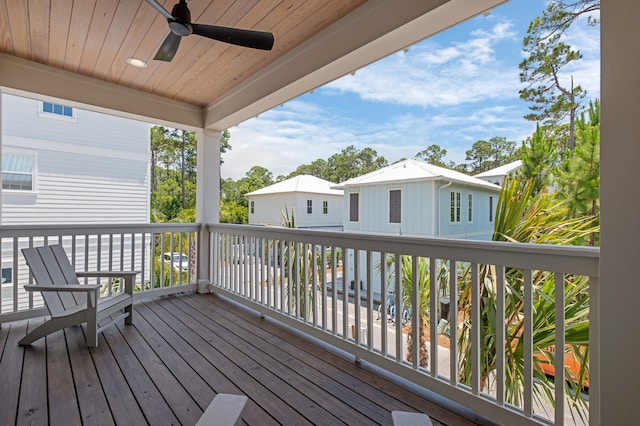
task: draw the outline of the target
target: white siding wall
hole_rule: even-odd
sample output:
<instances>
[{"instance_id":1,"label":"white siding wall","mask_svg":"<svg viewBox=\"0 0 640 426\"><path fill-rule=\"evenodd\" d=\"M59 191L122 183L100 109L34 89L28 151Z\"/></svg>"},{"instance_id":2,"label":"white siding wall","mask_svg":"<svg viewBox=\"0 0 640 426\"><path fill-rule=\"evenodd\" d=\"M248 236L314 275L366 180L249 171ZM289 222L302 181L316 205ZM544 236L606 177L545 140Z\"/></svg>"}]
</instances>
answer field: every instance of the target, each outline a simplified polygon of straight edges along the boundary
<instances>
[{"instance_id":1,"label":"white siding wall","mask_svg":"<svg viewBox=\"0 0 640 426\"><path fill-rule=\"evenodd\" d=\"M298 212L296 218L297 228L333 228L342 226L342 204L343 196L320 194L312 194L298 193L297 198ZM312 214L307 213L307 200L312 200ZM326 216L323 212L323 202L328 201L328 210Z\"/></svg>"},{"instance_id":2,"label":"white siding wall","mask_svg":"<svg viewBox=\"0 0 640 426\"><path fill-rule=\"evenodd\" d=\"M364 186L357 188L349 188L345 190L344 215L345 219L345 230L354 231L387 233L400 235L405 234L434 236L434 212L433 181L423 181L421 182L409 182ZM401 190L401 223L389 223L389 190ZM349 222L349 193L358 192L360 204L359 213L360 222Z\"/></svg>"},{"instance_id":3,"label":"white siding wall","mask_svg":"<svg viewBox=\"0 0 640 426\"><path fill-rule=\"evenodd\" d=\"M282 226L282 217L281 212L285 210L285 204L290 216L293 207L297 228L342 228L343 196L303 193L282 193L280 194L254 195L249 197L249 224ZM307 214L307 200L312 200L312 214ZM323 215L323 201L328 201L328 213ZM254 214L251 213L251 201L254 201Z\"/></svg>"},{"instance_id":4,"label":"white siding wall","mask_svg":"<svg viewBox=\"0 0 640 426\"><path fill-rule=\"evenodd\" d=\"M300 213L296 203L295 195L291 192L286 194L257 195L248 197L249 203L249 224L256 225L279 226L283 226L282 211L286 210L290 216L292 208L294 209L295 218L297 222ZM251 202L254 202L254 213L251 213Z\"/></svg>"},{"instance_id":5,"label":"white siding wall","mask_svg":"<svg viewBox=\"0 0 640 426\"><path fill-rule=\"evenodd\" d=\"M17 153L34 155L36 160L34 192L3 190L2 215L2 224L49 223L146 223L149 219L149 127L146 123L88 111L74 109L74 119L56 119L41 113L41 105L39 101L4 94L2 102L2 116L3 124L2 147L3 153Z\"/></svg>"},{"instance_id":6,"label":"white siding wall","mask_svg":"<svg viewBox=\"0 0 640 426\"><path fill-rule=\"evenodd\" d=\"M454 184L440 190L440 231L439 236L447 238L456 238L480 240L490 240L493 232L493 222L490 221L489 208L489 197L493 197L493 214L492 216L495 220L495 210L499 192L486 190L476 187L457 185ZM455 223L451 223L450 206L451 208L450 194L452 191L461 193L461 213L460 222ZM471 222L468 221L468 205L469 194L473 194L473 213Z\"/></svg>"},{"instance_id":7,"label":"white siding wall","mask_svg":"<svg viewBox=\"0 0 640 426\"><path fill-rule=\"evenodd\" d=\"M489 221L489 196L493 196L494 217L498 193L479 188L454 185L443 188L446 182L438 181L418 181L364 186L345 189L343 209L345 231L355 231L404 235L429 236L439 236L453 238L478 239L490 240L494 224ZM401 223L389 223L389 191L398 189L402 192L402 202ZM450 224L450 191L457 191L461 193L461 222L454 224ZM359 222L349 222L349 198L351 193L359 193ZM468 222L468 193L473 194L473 220ZM438 216L438 203L440 211Z\"/></svg>"}]
</instances>

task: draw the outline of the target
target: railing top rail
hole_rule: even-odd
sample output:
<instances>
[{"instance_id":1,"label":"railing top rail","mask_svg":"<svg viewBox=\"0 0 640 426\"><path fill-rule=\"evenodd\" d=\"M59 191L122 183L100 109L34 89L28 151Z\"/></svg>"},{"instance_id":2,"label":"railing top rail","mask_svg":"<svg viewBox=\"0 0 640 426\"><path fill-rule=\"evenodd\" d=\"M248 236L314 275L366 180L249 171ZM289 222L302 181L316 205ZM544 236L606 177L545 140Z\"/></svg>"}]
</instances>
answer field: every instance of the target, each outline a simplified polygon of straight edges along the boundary
<instances>
[{"instance_id":1,"label":"railing top rail","mask_svg":"<svg viewBox=\"0 0 640 426\"><path fill-rule=\"evenodd\" d=\"M600 249L595 247L567 246L540 244L465 240L408 236L394 236L378 234L311 230L243 225L219 224L206 224L210 231L253 237L288 241L305 242L314 244L391 253L447 259L484 264L495 264L505 266L591 276L595 277L599 276L599 265Z\"/></svg>"},{"instance_id":2,"label":"railing top rail","mask_svg":"<svg viewBox=\"0 0 640 426\"><path fill-rule=\"evenodd\" d=\"M151 224L141 223L118 223L114 224L57 224L37 225L0 225L0 238L27 237L34 236L82 235L111 234L145 232L192 232L200 230L202 224L196 223L155 223Z\"/></svg>"}]
</instances>

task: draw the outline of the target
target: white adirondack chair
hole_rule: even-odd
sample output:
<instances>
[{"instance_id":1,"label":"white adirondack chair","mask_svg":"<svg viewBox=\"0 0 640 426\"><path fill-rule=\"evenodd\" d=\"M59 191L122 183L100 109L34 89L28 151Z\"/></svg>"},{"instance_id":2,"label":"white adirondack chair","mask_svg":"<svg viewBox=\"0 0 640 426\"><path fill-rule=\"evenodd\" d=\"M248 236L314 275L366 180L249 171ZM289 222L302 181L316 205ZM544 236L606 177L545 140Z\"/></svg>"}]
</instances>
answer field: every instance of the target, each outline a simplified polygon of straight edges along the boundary
<instances>
[{"instance_id":1,"label":"white adirondack chair","mask_svg":"<svg viewBox=\"0 0 640 426\"><path fill-rule=\"evenodd\" d=\"M132 324L133 306L133 280L140 271L98 271L76 272L61 245L44 246L22 249L24 257L37 284L23 286L28 291L40 291L51 318L33 330L17 343L21 345L27 345L47 335L70 326L86 323L86 338L88 347L98 347L98 332L124 318L126 324ZM124 293L106 298L99 298L100 284L81 285L77 277L99 277L122 278L124 282ZM100 321L109 318L105 324Z\"/></svg>"}]
</instances>

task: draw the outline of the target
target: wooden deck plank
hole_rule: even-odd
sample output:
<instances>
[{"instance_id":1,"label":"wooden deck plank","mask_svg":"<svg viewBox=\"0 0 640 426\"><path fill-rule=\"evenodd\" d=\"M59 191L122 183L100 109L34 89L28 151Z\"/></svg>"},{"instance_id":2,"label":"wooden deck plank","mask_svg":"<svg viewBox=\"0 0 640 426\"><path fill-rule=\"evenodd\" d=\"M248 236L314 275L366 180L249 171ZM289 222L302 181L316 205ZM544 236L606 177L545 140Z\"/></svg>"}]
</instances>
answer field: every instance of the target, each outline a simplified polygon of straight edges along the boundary
<instances>
[{"instance_id":1,"label":"wooden deck plank","mask_svg":"<svg viewBox=\"0 0 640 426\"><path fill-rule=\"evenodd\" d=\"M155 329L186 359L190 362L193 367L201 376L213 389L217 393L242 394L240 388L230 380L211 363L209 358L204 356L184 340L183 336L179 334L168 325L161 316L156 313L154 308L158 309L162 312L164 308L159 308L155 302L143 302L136 305L136 313L154 324ZM278 424L271 416L253 401L249 400L243 412L242 418L249 424L258 424L268 426Z\"/></svg>"},{"instance_id":2,"label":"wooden deck plank","mask_svg":"<svg viewBox=\"0 0 640 426\"><path fill-rule=\"evenodd\" d=\"M73 379L66 342L65 333L61 330L48 335L45 339L46 343L47 359L47 388L49 403L49 416L51 425L70 426L82 424Z\"/></svg>"},{"instance_id":3,"label":"wooden deck plank","mask_svg":"<svg viewBox=\"0 0 640 426\"><path fill-rule=\"evenodd\" d=\"M196 298L180 300L186 307L185 311L192 308L201 317L208 317L215 329L224 329L235 335L245 335L245 343L237 348L246 353L254 353L264 367L283 377L294 387L316 395L313 400L319 405L329 411L341 421L348 424L383 423L388 420L389 411L383 409L376 403L350 391L348 387L301 360L302 355L300 350L286 351L279 348L287 343L273 334L265 333L259 335L253 334L241 325L248 325L239 317L234 315L229 311L222 312L212 311L207 303L200 303Z\"/></svg>"},{"instance_id":4,"label":"wooden deck plank","mask_svg":"<svg viewBox=\"0 0 640 426\"><path fill-rule=\"evenodd\" d=\"M57 425L68 424L194 424L216 393L244 394L250 398L241 418L246 425L304 424L392 424L391 410L418 411L431 415L434 425L466 425L473 424L386 377L381 376L364 362L358 365L351 359L326 350L270 320L213 295L184 294L176 296L162 297L136 303L136 319L133 326L111 327L100 334L98 348L87 348L82 327L71 327L48 336L26 349L17 345L17 341L27 333L28 321L2 324L0 335L0 424L32 423Z\"/></svg>"},{"instance_id":5,"label":"wooden deck plank","mask_svg":"<svg viewBox=\"0 0 640 426\"><path fill-rule=\"evenodd\" d=\"M16 422L17 425L29 424L46 424L48 419L47 400L46 350L44 338L30 346L25 348L23 363L22 385L20 393L20 397ZM40 319L29 321L28 328L29 332L44 322Z\"/></svg>"},{"instance_id":6,"label":"wooden deck plank","mask_svg":"<svg viewBox=\"0 0 640 426\"><path fill-rule=\"evenodd\" d=\"M351 410L349 419L341 419L338 413L344 413L348 411L346 404L330 395L322 387L310 380L306 374L300 375L293 374L283 363L264 354L264 349L257 339L255 345L245 339L248 334L235 334L206 317L206 313L196 311L189 305L180 300L172 301L183 310L184 314L199 318L201 323L213 330L220 337L219 344L224 341L243 354L248 354L249 366L253 372L261 372L266 371L282 380L287 386L282 387L277 383L273 383L280 391L276 393L284 400L289 403L308 419L319 424L335 424L340 421L351 424L370 423L371 419L365 416L360 416ZM304 388L304 394L309 394L314 396L312 400L308 398L301 398L299 395ZM265 375L260 378L268 383L273 379ZM244 336L241 340L235 336ZM284 360L290 361L294 357ZM321 379L319 383L325 381Z\"/></svg>"},{"instance_id":7,"label":"wooden deck plank","mask_svg":"<svg viewBox=\"0 0 640 426\"><path fill-rule=\"evenodd\" d=\"M101 425L110 425L114 423L108 402L100 384L100 380L88 348L87 349L83 329L79 326L74 326L64 329L67 340L71 368L74 379L75 385L81 417L84 424ZM104 344L104 340L100 338L100 343Z\"/></svg>"},{"instance_id":8,"label":"wooden deck plank","mask_svg":"<svg viewBox=\"0 0 640 426\"><path fill-rule=\"evenodd\" d=\"M190 360L183 358L171 345L155 328L156 322L152 315L149 320L143 314L147 312L140 306L136 311L136 318L135 329L139 331L149 345L154 351L175 378L197 404L200 409L200 414L205 410L215 396L215 392L207 383L194 369L190 364Z\"/></svg>"},{"instance_id":9,"label":"wooden deck plank","mask_svg":"<svg viewBox=\"0 0 640 426\"><path fill-rule=\"evenodd\" d=\"M119 367L137 401L143 413L148 424L179 424L178 420L151 379L150 379L142 365L129 346L127 342L116 327L110 327L102 332L108 345L118 362Z\"/></svg>"},{"instance_id":10,"label":"wooden deck plank","mask_svg":"<svg viewBox=\"0 0 640 426\"><path fill-rule=\"evenodd\" d=\"M301 347L306 353L304 361L336 378L343 383L350 383L357 391L372 400L381 403L389 412L394 410L411 411L418 411L426 413L436 421L445 424L470 425L474 423L433 403L378 375L363 368L359 365L330 352L322 352L321 358L317 356L318 352L318 346L294 334L290 334L287 339L278 343L279 347L284 348L287 353ZM242 315L242 320L255 326L250 329L261 339L269 339L274 329L279 329L280 327L255 315ZM236 309L242 308L231 307L226 310L217 310L216 315L227 316ZM189 303L209 303L215 306L214 302L201 298L189 299ZM348 377L355 377L359 379L354 382L349 382ZM388 398L393 396L395 400ZM231 317L232 322L236 319Z\"/></svg>"},{"instance_id":11,"label":"wooden deck plank","mask_svg":"<svg viewBox=\"0 0 640 426\"><path fill-rule=\"evenodd\" d=\"M146 423L145 417L120 367L120 361L112 351L106 339L103 338L100 342L99 346L95 348L90 348L91 355L101 382L102 387L108 400L118 402L112 408L112 414L116 424L129 425L137 425Z\"/></svg>"},{"instance_id":12,"label":"wooden deck plank","mask_svg":"<svg viewBox=\"0 0 640 426\"><path fill-rule=\"evenodd\" d=\"M186 390L182 387L169 368L164 364L164 360L151 348L137 327L118 325L121 333L136 356L149 377L154 383L167 402L172 408L175 415L181 424L191 424L197 422L203 411L196 403Z\"/></svg>"},{"instance_id":13,"label":"wooden deck plank","mask_svg":"<svg viewBox=\"0 0 640 426\"><path fill-rule=\"evenodd\" d=\"M179 332L185 336L192 344L197 341L200 345L199 350L209 354L216 363L216 367L239 386L243 394L252 399L281 424L306 424L307 420L288 404L282 402L275 392L280 380L273 382L266 381L269 385L250 374L248 368L235 364L237 351L233 350L229 353L230 348L221 346L219 341L214 339L209 330L204 327L190 317L182 315L182 311L178 310L168 298L158 300L158 305L166 308L166 314L172 314L172 324L179 328ZM205 334L204 338L201 333Z\"/></svg>"},{"instance_id":14,"label":"wooden deck plank","mask_svg":"<svg viewBox=\"0 0 640 426\"><path fill-rule=\"evenodd\" d=\"M24 348L17 345L17 342L26 334L27 326L26 322L11 324L3 324L1 333L5 334L5 343L0 362L0 402L2 409L0 409L0 425L10 425L15 423L18 409L19 393L23 368Z\"/></svg>"}]
</instances>

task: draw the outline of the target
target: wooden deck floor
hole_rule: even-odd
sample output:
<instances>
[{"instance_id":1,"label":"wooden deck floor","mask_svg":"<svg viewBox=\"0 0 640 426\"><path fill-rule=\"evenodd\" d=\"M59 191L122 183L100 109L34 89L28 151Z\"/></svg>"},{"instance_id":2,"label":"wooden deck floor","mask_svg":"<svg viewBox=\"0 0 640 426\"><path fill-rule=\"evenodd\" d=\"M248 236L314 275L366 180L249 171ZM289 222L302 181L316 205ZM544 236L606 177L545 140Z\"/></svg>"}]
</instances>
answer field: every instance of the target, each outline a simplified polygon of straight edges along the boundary
<instances>
[{"instance_id":1,"label":"wooden deck floor","mask_svg":"<svg viewBox=\"0 0 640 426\"><path fill-rule=\"evenodd\" d=\"M435 424L467 425L472 423L447 410L351 361L323 349L269 321L212 295L185 294L140 302L135 305L134 325L114 327L100 335L99 348L86 349L82 327L75 327L53 334L25 349L16 344L28 329L43 320L4 324L0 330L0 425L21 424L64 425L87 424L156 425L175 424L194 425L217 393L245 394L250 399L241 419L248 425L293 424L391 424L391 410L418 411L430 414Z\"/></svg>"}]
</instances>

